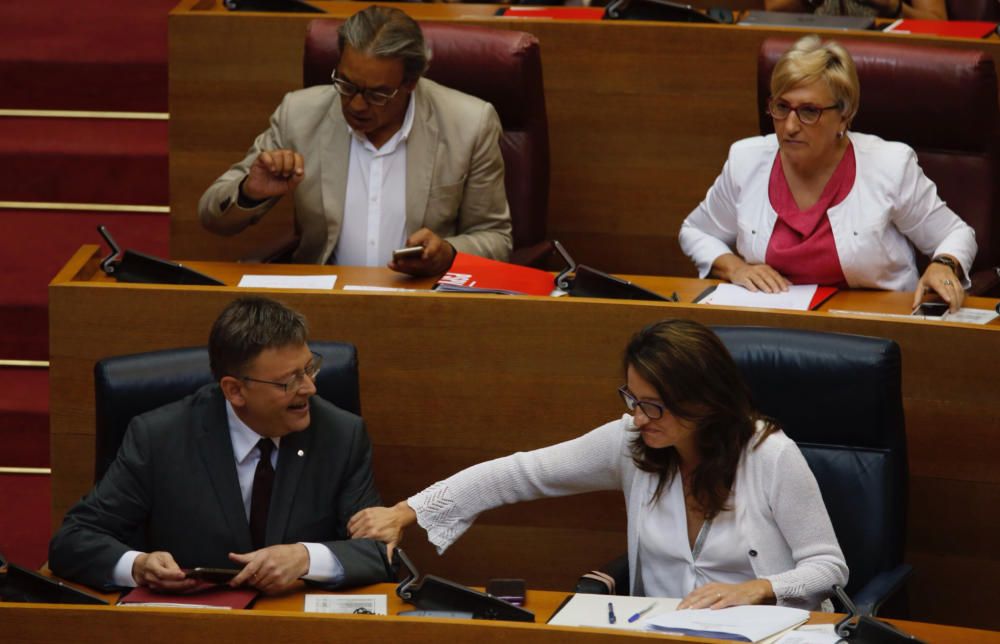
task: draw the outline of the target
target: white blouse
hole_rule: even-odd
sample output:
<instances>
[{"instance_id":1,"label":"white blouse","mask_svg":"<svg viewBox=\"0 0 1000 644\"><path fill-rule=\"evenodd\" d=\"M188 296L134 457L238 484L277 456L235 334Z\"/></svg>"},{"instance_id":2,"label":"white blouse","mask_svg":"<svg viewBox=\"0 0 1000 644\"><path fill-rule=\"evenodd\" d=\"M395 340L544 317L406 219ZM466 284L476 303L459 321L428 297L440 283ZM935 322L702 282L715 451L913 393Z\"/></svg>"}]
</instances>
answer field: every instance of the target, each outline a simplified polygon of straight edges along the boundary
<instances>
[{"instance_id":1,"label":"white blouse","mask_svg":"<svg viewBox=\"0 0 1000 644\"><path fill-rule=\"evenodd\" d=\"M877 136L848 132L855 151L856 179L846 199L827 211L844 276L850 287L913 291L919 279L912 246L928 257L946 254L956 257L965 274L964 287L972 286L968 276L977 251L974 231L939 198L935 185L921 170L914 150L902 143L885 141ZM779 147L774 134L746 139L733 143L723 170L701 204L684 220L678 237L683 251L693 260L702 279L708 275L717 257L734 252L750 264L764 263L777 215L768 198L769 174Z\"/></svg>"},{"instance_id":2,"label":"white blouse","mask_svg":"<svg viewBox=\"0 0 1000 644\"><path fill-rule=\"evenodd\" d=\"M674 476L665 486L660 498L638 520L638 570L634 594L655 597L683 598L696 588L712 582L734 584L749 581L756 578L737 526L732 494L727 504L729 508L703 524L693 548L689 545L687 516L681 476ZM656 487L656 479L650 478L648 492L650 499Z\"/></svg>"},{"instance_id":3,"label":"white blouse","mask_svg":"<svg viewBox=\"0 0 1000 644\"><path fill-rule=\"evenodd\" d=\"M628 517L626 540L629 563L631 594L638 594L636 580L639 563L639 525L650 510L651 485L655 486L657 475L636 468L627 444L637 434L631 416L626 415L574 439L528 452L522 452L469 467L407 499L431 542L441 553L466 531L481 512L515 502L602 490L622 490ZM749 555L754 577L770 581L779 605L818 610L834 584L846 585L847 568L813 473L793 441L778 430L757 445L755 436L742 454L733 488L733 510L737 536L736 551ZM681 530L683 544L687 544L686 527ZM648 563L659 567L661 561L650 558Z\"/></svg>"}]
</instances>

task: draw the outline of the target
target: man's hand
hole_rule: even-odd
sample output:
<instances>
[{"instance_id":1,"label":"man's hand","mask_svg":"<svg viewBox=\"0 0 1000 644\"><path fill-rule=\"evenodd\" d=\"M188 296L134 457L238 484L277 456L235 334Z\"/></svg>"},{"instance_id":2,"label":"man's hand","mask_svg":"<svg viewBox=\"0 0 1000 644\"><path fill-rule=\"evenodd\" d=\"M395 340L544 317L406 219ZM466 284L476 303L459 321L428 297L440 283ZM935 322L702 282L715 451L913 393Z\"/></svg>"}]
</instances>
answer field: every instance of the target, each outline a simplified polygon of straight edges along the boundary
<instances>
[{"instance_id":1,"label":"man's hand","mask_svg":"<svg viewBox=\"0 0 1000 644\"><path fill-rule=\"evenodd\" d=\"M142 553L135 558L132 568L132 575L138 586L146 586L156 591L181 593L190 590L200 583L194 579L188 579L183 571L178 565L170 553L162 551L156 551L151 553Z\"/></svg>"},{"instance_id":2,"label":"man's hand","mask_svg":"<svg viewBox=\"0 0 1000 644\"><path fill-rule=\"evenodd\" d=\"M456 252L453 247L427 228L421 228L407 238L405 246L424 246L423 255L390 260L387 266L392 270L416 276L436 276L444 274L450 267L454 259Z\"/></svg>"},{"instance_id":3,"label":"man's hand","mask_svg":"<svg viewBox=\"0 0 1000 644\"><path fill-rule=\"evenodd\" d=\"M393 550L401 542L404 529L408 526L416 522L416 514L404 500L392 507L370 507L358 512L349 520L347 528L352 539L361 538L367 538L384 542L387 546L387 554L391 562Z\"/></svg>"},{"instance_id":4,"label":"man's hand","mask_svg":"<svg viewBox=\"0 0 1000 644\"><path fill-rule=\"evenodd\" d=\"M247 176L242 185L241 189L242 195L253 201L261 201L270 198L284 195L293 191L304 178L304 158L299 154L291 150L271 150L261 152L252 165Z\"/></svg>"},{"instance_id":5,"label":"man's hand","mask_svg":"<svg viewBox=\"0 0 1000 644\"><path fill-rule=\"evenodd\" d=\"M765 579L756 579L748 582L736 584L710 583L695 589L690 593L678 604L677 609L702 609L706 608L715 609L741 605L773 603L775 597L771 583Z\"/></svg>"},{"instance_id":6,"label":"man's hand","mask_svg":"<svg viewBox=\"0 0 1000 644\"><path fill-rule=\"evenodd\" d=\"M234 587L249 585L266 594L278 594L288 589L295 584L298 579L308 574L310 562L308 551L304 545L298 543L272 546L244 554L230 553L229 559L244 566L241 572L229 582L229 586Z\"/></svg>"}]
</instances>

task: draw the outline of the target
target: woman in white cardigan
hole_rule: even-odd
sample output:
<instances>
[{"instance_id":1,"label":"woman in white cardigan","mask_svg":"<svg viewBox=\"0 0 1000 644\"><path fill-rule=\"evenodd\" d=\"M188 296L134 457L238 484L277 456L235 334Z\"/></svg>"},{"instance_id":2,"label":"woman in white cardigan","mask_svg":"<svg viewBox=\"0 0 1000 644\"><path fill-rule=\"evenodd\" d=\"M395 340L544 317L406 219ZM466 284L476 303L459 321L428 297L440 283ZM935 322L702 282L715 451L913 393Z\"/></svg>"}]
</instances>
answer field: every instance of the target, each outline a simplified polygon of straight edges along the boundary
<instances>
[{"instance_id":1,"label":"woman in white cardigan","mask_svg":"<svg viewBox=\"0 0 1000 644\"><path fill-rule=\"evenodd\" d=\"M777 63L772 74L768 112L774 121L775 134L738 141L731 148L724 168L702 203L682 222L680 246L696 265L700 277L711 275L755 291L778 292L792 283L914 291L914 308L930 291L938 294L955 311L960 308L977 248L974 231L940 200L934 183L924 175L910 146L847 130L858 110L860 89L855 66L848 52L840 45L811 36L799 40ZM918 272L911 243L932 260L922 277Z\"/></svg>"},{"instance_id":2,"label":"woman in white cardigan","mask_svg":"<svg viewBox=\"0 0 1000 644\"><path fill-rule=\"evenodd\" d=\"M629 413L574 440L472 466L390 508L368 508L351 518L348 528L353 538L374 538L396 546L404 528L417 521L441 553L460 537L481 512L504 504L602 490L623 490L628 511L627 543L631 594L683 598L681 607L701 608L772 602L815 610L819 609L835 584L845 585L848 571L816 482L798 448L782 431L752 408L747 387L726 347L709 329L693 321L669 320L646 327L631 339L624 356L626 383L619 391Z\"/></svg>"}]
</instances>

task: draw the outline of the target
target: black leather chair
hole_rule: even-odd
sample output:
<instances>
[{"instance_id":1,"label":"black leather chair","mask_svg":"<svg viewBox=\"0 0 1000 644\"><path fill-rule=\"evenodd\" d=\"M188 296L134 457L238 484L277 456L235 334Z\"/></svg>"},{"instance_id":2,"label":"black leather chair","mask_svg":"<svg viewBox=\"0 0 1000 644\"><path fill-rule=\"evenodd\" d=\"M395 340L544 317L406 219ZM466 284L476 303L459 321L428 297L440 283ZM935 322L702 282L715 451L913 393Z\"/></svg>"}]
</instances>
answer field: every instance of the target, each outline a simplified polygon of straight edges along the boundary
<instances>
[{"instance_id":1,"label":"black leather chair","mask_svg":"<svg viewBox=\"0 0 1000 644\"><path fill-rule=\"evenodd\" d=\"M729 349L750 387L758 410L775 419L800 448L815 475L850 570L847 592L859 609L873 611L906 580L912 569L903 563L908 479L905 430L901 393L901 357L898 345L892 340L843 334L759 327L713 327ZM629 593L627 562L623 557L602 570L615 579L615 591L620 595ZM586 575L578 582L577 592L607 592L608 588Z\"/></svg>"},{"instance_id":2,"label":"black leather chair","mask_svg":"<svg viewBox=\"0 0 1000 644\"><path fill-rule=\"evenodd\" d=\"M203 347L174 349L106 358L95 364L96 421L95 482L99 480L115 458L129 423L134 416L180 399L214 381L210 368L207 349ZM352 344L336 342L310 342L310 349L323 357L323 364L316 380L317 393L336 406L360 415L360 397L356 348Z\"/></svg>"}]
</instances>

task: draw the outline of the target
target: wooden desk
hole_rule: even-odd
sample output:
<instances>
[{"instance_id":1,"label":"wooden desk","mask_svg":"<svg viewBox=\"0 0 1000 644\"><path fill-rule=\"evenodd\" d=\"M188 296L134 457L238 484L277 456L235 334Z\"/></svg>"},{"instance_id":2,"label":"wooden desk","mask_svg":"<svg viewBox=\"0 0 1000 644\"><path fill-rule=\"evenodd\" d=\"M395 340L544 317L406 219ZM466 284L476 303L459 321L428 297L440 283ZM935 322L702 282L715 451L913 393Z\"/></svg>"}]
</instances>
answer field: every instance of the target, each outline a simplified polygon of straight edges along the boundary
<instances>
[{"instance_id":1,"label":"wooden desk","mask_svg":"<svg viewBox=\"0 0 1000 644\"><path fill-rule=\"evenodd\" d=\"M680 250L677 237L682 219L697 205L721 170L732 142L758 133L756 93L757 54L761 41L770 36L800 37L805 32L793 29L630 21L588 22L494 18L495 5L405 3L396 5L421 20L452 21L531 32L540 38L551 147L551 188L548 235L563 242L578 261L612 272L654 275L695 275L693 266ZM176 258L237 259L277 233L290 230L291 206L286 202L255 226L234 238L219 238L201 229L196 212L198 199L211 182L242 157L286 92L301 88L304 33L312 14L225 13L219 0L182 0L169 18L171 254ZM957 39L860 32L848 35L854 39L883 39L989 51L1000 62L1000 41ZM361 2L317 2L332 17L345 18L362 8ZM848 33L828 31L824 35L843 39Z\"/></svg>"},{"instance_id":2,"label":"wooden desk","mask_svg":"<svg viewBox=\"0 0 1000 644\"><path fill-rule=\"evenodd\" d=\"M693 318L707 324L750 324L891 337L902 346L904 400L910 449L911 497L907 559L918 568L910 586L913 614L930 621L998 628L1000 561L997 553L1000 498L1000 406L996 373L1000 344L1000 325L976 326L809 312L779 312L667 303L423 293L362 293L337 291L326 293L299 291L270 292L308 316L314 338L346 340L357 344L360 359L362 407L373 442L376 481L385 501L396 501L465 466L517 450L531 449L574 437L623 413L616 391L621 382L620 354L629 336L644 325L665 317ZM175 347L203 345L215 316L239 291L226 287L187 287L117 284L97 275L98 247L85 245L50 284L50 328L53 527L92 483L94 418L93 364L102 357ZM625 551L625 517L620 492L532 502L489 512L444 556L438 559L421 534L413 530L405 545L420 567L464 583L483 584L489 577L524 577L535 588L571 588L579 574ZM352 283L419 286L429 283L374 269L191 262L191 266L234 285L242 273L339 273L338 287ZM836 295L826 307L906 313L910 296L902 293L850 292ZM671 278L635 278L646 287L662 292L676 291L686 303L711 282ZM971 299L971 306L992 307L996 301Z\"/></svg>"},{"instance_id":3,"label":"wooden desk","mask_svg":"<svg viewBox=\"0 0 1000 644\"><path fill-rule=\"evenodd\" d=\"M82 607L35 604L0 604L0 630L6 643L89 642L132 644L139 639L145 644L175 644L179 642L294 642L298 644L326 644L330 641L381 644L395 641L416 642L455 642L547 644L562 644L568 641L581 644L610 644L650 639L659 642L718 643L722 640L613 631L605 629L557 627L543 624L567 595L560 592L528 591L525 607L536 613L536 624L524 623L404 617L395 616L399 611L413 608L399 601L392 584L379 584L350 592L387 594L390 617L303 613L303 592L297 592L281 597L259 599L252 610L210 611L129 607ZM1000 633L923 623L894 621L900 627L932 644L1000 644ZM830 614L814 614L809 623L829 623L837 618Z\"/></svg>"}]
</instances>

